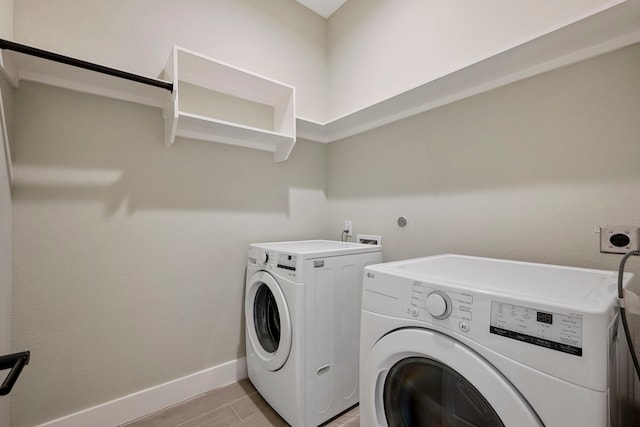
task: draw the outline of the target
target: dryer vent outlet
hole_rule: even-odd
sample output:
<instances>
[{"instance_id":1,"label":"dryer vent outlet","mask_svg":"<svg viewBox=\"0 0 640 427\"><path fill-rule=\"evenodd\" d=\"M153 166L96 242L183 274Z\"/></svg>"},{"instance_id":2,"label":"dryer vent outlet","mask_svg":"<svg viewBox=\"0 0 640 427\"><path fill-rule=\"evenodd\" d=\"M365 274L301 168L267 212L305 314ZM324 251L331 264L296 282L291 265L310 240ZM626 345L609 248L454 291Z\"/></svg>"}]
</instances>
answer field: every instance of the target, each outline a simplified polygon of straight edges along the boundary
<instances>
[{"instance_id":1,"label":"dryer vent outlet","mask_svg":"<svg viewBox=\"0 0 640 427\"><path fill-rule=\"evenodd\" d=\"M640 227L630 226L602 226L600 229L600 252L605 253L609 253L624 254L639 248L640 242Z\"/></svg>"}]
</instances>

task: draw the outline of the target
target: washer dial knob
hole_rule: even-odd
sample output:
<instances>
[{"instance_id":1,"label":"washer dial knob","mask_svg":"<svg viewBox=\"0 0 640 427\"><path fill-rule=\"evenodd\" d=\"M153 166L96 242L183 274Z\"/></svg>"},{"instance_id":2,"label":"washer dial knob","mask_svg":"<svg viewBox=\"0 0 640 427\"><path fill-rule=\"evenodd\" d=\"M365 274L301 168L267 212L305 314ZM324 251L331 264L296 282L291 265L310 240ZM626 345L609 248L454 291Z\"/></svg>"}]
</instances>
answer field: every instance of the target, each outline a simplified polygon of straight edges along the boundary
<instances>
[{"instance_id":1,"label":"washer dial knob","mask_svg":"<svg viewBox=\"0 0 640 427\"><path fill-rule=\"evenodd\" d=\"M257 259L257 263L260 265L265 265L267 262L269 258L269 256L267 252L264 252L260 253Z\"/></svg>"},{"instance_id":2,"label":"washer dial knob","mask_svg":"<svg viewBox=\"0 0 640 427\"><path fill-rule=\"evenodd\" d=\"M448 317L451 313L451 301L449 297L446 293L439 291L433 291L427 296L426 301L426 308L429 313L432 316L437 319L444 319Z\"/></svg>"}]
</instances>

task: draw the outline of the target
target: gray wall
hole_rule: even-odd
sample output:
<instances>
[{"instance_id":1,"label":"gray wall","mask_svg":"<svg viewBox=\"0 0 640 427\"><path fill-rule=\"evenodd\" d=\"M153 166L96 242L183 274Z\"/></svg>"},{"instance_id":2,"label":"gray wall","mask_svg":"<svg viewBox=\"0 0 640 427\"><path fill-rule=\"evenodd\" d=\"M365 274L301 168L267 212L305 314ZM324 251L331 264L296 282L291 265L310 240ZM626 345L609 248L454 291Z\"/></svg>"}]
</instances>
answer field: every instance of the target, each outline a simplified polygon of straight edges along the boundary
<instances>
[{"instance_id":1,"label":"gray wall","mask_svg":"<svg viewBox=\"0 0 640 427\"><path fill-rule=\"evenodd\" d=\"M0 355L10 353L11 303L11 290L12 286L11 267L12 260L11 255L11 202L8 177L4 157L4 145L0 134L0 269ZM13 38L13 0L0 0L0 38L9 39ZM11 97L12 91L4 78L0 75L0 87L7 116L10 112L12 101ZM0 425L8 425L9 415L9 405L10 397L0 398ZM7 371L0 373L0 381L4 381ZM0 125L0 133L3 130Z\"/></svg>"},{"instance_id":2,"label":"gray wall","mask_svg":"<svg viewBox=\"0 0 640 427\"><path fill-rule=\"evenodd\" d=\"M14 34L13 35L14 1L12 0L0 0L0 38L11 40Z\"/></svg>"},{"instance_id":3,"label":"gray wall","mask_svg":"<svg viewBox=\"0 0 640 427\"><path fill-rule=\"evenodd\" d=\"M0 356L11 352L11 317L12 295L12 214L10 185L7 164L5 160L6 153L5 149L4 132L0 123ZM0 75L0 88L7 126L12 122L13 91L4 78ZM0 426L8 424L9 416L9 409L10 396L0 397ZM9 371L2 371L0 375L0 382L4 381ZM11 129L7 129L8 133L12 134Z\"/></svg>"},{"instance_id":4,"label":"gray wall","mask_svg":"<svg viewBox=\"0 0 640 427\"><path fill-rule=\"evenodd\" d=\"M640 225L640 119L640 44L587 61L541 75L334 143L329 146L329 193L331 229L340 228L346 218L352 220L355 233L379 233L383 235L384 258L390 260L448 252L601 268L615 268L620 257L598 253L598 235L593 231L603 224ZM408 226L402 230L395 224L399 216L407 216ZM629 267L638 271L639 263L630 262Z\"/></svg>"},{"instance_id":5,"label":"gray wall","mask_svg":"<svg viewBox=\"0 0 640 427\"><path fill-rule=\"evenodd\" d=\"M314 238L327 236L328 206L325 193L327 145L299 141L288 161L274 164L272 153L207 142L178 139L170 149L165 148L161 110L31 83L22 83L15 98L16 170L13 199L14 229L14 347L31 349L33 357L13 395L11 424L16 427L40 423L161 383L244 356L243 293L247 246L250 242Z\"/></svg>"}]
</instances>

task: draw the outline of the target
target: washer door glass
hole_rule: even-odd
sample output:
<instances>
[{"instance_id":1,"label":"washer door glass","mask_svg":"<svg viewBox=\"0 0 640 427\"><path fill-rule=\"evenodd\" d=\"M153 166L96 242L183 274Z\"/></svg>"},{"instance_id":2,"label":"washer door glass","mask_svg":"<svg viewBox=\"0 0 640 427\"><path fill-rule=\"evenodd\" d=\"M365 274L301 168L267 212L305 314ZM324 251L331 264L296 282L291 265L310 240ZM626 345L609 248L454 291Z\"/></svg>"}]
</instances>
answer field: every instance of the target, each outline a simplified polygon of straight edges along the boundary
<instances>
[{"instance_id":1,"label":"washer door glass","mask_svg":"<svg viewBox=\"0 0 640 427\"><path fill-rule=\"evenodd\" d=\"M287 360L292 346L292 328L289 310L284 294L278 282L268 273L264 271L258 271L247 282L245 301L245 317L248 346L248 357L257 357L261 366L270 371L275 371L281 368Z\"/></svg>"},{"instance_id":2,"label":"washer door glass","mask_svg":"<svg viewBox=\"0 0 640 427\"><path fill-rule=\"evenodd\" d=\"M263 349L269 353L275 353L279 347L281 331L280 317L278 307L274 295L266 284L262 283L257 289L254 301L253 316L258 340Z\"/></svg>"},{"instance_id":3,"label":"washer door glass","mask_svg":"<svg viewBox=\"0 0 640 427\"><path fill-rule=\"evenodd\" d=\"M394 365L387 374L383 392L384 409L388 425L392 427L435 427L440 426L463 427L505 427L494 410L474 386L454 370L434 360L420 357L411 357L402 360Z\"/></svg>"},{"instance_id":4,"label":"washer door glass","mask_svg":"<svg viewBox=\"0 0 640 427\"><path fill-rule=\"evenodd\" d=\"M379 339L362 357L360 367L360 420L363 426L434 426L451 427L492 426L543 427L542 422L533 409L519 392L493 365L469 347L453 338L436 331L420 328L406 328L392 331Z\"/></svg>"}]
</instances>

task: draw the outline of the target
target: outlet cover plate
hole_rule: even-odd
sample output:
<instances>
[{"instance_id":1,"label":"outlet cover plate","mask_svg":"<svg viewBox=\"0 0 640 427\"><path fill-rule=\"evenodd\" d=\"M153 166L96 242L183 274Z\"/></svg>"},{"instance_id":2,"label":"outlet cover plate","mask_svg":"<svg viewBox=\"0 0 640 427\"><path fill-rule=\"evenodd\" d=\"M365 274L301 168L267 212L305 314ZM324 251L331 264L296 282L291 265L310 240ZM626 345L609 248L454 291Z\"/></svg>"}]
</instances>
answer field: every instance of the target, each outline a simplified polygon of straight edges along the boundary
<instances>
[{"instance_id":1,"label":"outlet cover plate","mask_svg":"<svg viewBox=\"0 0 640 427\"><path fill-rule=\"evenodd\" d=\"M640 227L630 226L607 226L600 226L600 252L607 253L611 253L624 254L636 249L638 249L640 242Z\"/></svg>"}]
</instances>

